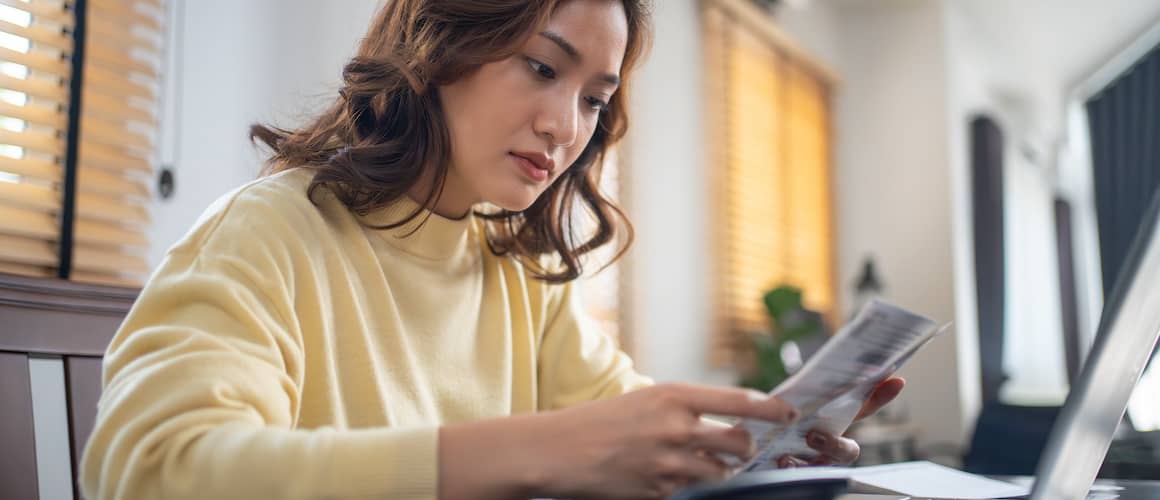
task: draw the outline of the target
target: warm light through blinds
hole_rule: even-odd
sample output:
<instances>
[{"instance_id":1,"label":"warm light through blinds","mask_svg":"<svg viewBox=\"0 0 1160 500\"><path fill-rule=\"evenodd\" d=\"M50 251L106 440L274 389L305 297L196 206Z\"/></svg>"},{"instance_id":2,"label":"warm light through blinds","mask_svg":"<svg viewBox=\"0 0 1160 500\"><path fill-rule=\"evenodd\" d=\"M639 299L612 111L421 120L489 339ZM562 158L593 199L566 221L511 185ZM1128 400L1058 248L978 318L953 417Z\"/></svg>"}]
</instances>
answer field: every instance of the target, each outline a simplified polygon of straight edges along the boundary
<instances>
[{"instance_id":1,"label":"warm light through blinds","mask_svg":"<svg viewBox=\"0 0 1160 500\"><path fill-rule=\"evenodd\" d=\"M139 285L148 269L146 265L149 181L156 151L164 9L163 0L88 0L79 134L74 234L71 279L127 285ZM54 276L58 267L62 189L69 111L75 17L74 2L57 0L0 0L0 244L0 271L39 276Z\"/></svg>"},{"instance_id":2,"label":"warm light through blinds","mask_svg":"<svg viewBox=\"0 0 1160 500\"><path fill-rule=\"evenodd\" d=\"M707 68L708 128L713 151L711 169L714 180L716 234L715 263L716 279L715 304L717 337L715 357L720 361L738 334L769 331L769 319L762 302L763 294L778 285L791 285L803 289L805 306L831 316L835 309L834 247L832 214L829 97L828 76L818 74L813 65L802 60L800 50L787 50L782 40L769 32L776 28L758 29L765 15L745 2L706 0L703 11Z\"/></svg>"},{"instance_id":3,"label":"warm light through blinds","mask_svg":"<svg viewBox=\"0 0 1160 500\"><path fill-rule=\"evenodd\" d=\"M0 271L37 276L54 276L58 258L59 213L61 208L60 183L63 177L64 138L67 128L68 82L70 75L69 56L72 50L71 14L60 2L0 0Z\"/></svg>"},{"instance_id":4,"label":"warm light through blinds","mask_svg":"<svg viewBox=\"0 0 1160 500\"><path fill-rule=\"evenodd\" d=\"M73 276L78 280L138 284L148 270L144 255L148 249L145 231L150 221L147 206L148 186L156 149L164 11L161 0L89 0L86 45L85 83L78 168L76 245Z\"/></svg>"}]
</instances>

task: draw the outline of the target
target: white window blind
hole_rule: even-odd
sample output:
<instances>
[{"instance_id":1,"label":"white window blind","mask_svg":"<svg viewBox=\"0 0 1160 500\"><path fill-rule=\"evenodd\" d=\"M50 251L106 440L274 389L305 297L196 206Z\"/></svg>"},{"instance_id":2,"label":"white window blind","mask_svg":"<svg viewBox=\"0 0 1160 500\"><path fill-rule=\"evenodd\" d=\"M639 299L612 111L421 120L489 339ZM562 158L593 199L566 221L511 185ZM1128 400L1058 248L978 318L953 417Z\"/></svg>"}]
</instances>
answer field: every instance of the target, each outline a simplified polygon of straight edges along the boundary
<instances>
[{"instance_id":1,"label":"white window blind","mask_svg":"<svg viewBox=\"0 0 1160 500\"><path fill-rule=\"evenodd\" d=\"M69 278L76 280L129 285L139 285L147 271L145 230L150 221L146 207L150 194L149 181L156 152L164 7L162 0L86 0L82 10L76 0L0 0L0 272L55 277L60 269L60 241L67 228L62 226L69 126L78 126L74 219ZM86 12L80 111L71 120L74 42L79 12Z\"/></svg>"}]
</instances>

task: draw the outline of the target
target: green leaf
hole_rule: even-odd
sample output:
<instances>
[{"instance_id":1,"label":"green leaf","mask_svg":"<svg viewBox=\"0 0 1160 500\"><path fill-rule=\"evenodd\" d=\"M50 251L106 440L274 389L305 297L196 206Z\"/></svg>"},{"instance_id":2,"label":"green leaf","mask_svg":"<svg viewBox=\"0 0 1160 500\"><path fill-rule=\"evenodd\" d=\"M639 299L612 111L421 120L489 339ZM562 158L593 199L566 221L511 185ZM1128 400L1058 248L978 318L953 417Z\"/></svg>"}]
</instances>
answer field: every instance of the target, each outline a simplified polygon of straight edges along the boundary
<instances>
[{"instance_id":1,"label":"green leaf","mask_svg":"<svg viewBox=\"0 0 1160 500\"><path fill-rule=\"evenodd\" d=\"M802 308L802 295L801 290L788 286L780 286L765 294L764 300L767 310L776 323L780 322L782 318L793 311L798 310Z\"/></svg>"}]
</instances>

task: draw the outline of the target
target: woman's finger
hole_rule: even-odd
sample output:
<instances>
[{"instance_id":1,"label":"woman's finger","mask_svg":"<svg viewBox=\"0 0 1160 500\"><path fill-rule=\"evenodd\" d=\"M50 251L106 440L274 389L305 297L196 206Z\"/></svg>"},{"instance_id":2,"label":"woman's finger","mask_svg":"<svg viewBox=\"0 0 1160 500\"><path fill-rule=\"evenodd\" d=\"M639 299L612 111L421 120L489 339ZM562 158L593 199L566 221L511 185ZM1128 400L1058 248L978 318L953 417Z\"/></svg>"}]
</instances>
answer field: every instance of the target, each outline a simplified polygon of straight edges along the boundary
<instances>
[{"instance_id":1,"label":"woman's finger","mask_svg":"<svg viewBox=\"0 0 1160 500\"><path fill-rule=\"evenodd\" d=\"M671 497L681 490L687 487L692 483L686 478L674 478L664 478L659 481L655 488L657 492L655 498L664 499Z\"/></svg>"},{"instance_id":2,"label":"woman's finger","mask_svg":"<svg viewBox=\"0 0 1160 500\"><path fill-rule=\"evenodd\" d=\"M709 414L736 417L754 418L779 423L788 423L798 419L799 413L791 405L780 399L763 393L747 389L679 384L669 384L660 388L659 394L663 398L681 405L699 415Z\"/></svg>"},{"instance_id":3,"label":"woman's finger","mask_svg":"<svg viewBox=\"0 0 1160 500\"><path fill-rule=\"evenodd\" d=\"M776 464L778 468L790 468L803 467L808 465L808 462L802 459L788 455L784 455L776 460Z\"/></svg>"},{"instance_id":4,"label":"woman's finger","mask_svg":"<svg viewBox=\"0 0 1160 500\"><path fill-rule=\"evenodd\" d=\"M738 426L732 427L724 427L707 423L701 423L694 432L690 444L692 448L712 453L722 453L732 455L747 461L755 451L753 441L748 431L743 427Z\"/></svg>"},{"instance_id":5,"label":"woman's finger","mask_svg":"<svg viewBox=\"0 0 1160 500\"><path fill-rule=\"evenodd\" d=\"M810 466L826 466L835 465L834 461L831 457L824 455L820 455L815 457L808 462Z\"/></svg>"},{"instance_id":6,"label":"woman's finger","mask_svg":"<svg viewBox=\"0 0 1160 500\"><path fill-rule=\"evenodd\" d=\"M829 458L834 463L846 465L853 463L860 456L860 447L854 440L842 437L833 436L827 433L815 430L808 433L806 439L808 445L825 457Z\"/></svg>"},{"instance_id":7,"label":"woman's finger","mask_svg":"<svg viewBox=\"0 0 1160 500\"><path fill-rule=\"evenodd\" d=\"M691 482L710 481L715 481L724 479L726 471L724 464L719 461L695 451L681 450L676 450L661 457L658 466L658 471L661 478L667 480L674 478L683 478Z\"/></svg>"},{"instance_id":8,"label":"woman's finger","mask_svg":"<svg viewBox=\"0 0 1160 500\"><path fill-rule=\"evenodd\" d=\"M855 420L860 420L875 413L898 396L905 386L905 380L899 377L892 377L885 380L878 385L867 399L855 418Z\"/></svg>"}]
</instances>

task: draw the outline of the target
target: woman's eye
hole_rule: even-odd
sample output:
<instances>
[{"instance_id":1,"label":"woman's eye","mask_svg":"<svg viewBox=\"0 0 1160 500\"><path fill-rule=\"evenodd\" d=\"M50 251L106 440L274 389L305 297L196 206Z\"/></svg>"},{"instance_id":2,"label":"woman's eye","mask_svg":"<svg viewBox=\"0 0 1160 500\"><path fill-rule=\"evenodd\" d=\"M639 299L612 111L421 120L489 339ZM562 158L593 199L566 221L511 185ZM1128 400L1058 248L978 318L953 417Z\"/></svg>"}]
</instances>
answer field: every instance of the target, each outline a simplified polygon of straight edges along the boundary
<instances>
[{"instance_id":1,"label":"woman's eye","mask_svg":"<svg viewBox=\"0 0 1160 500\"><path fill-rule=\"evenodd\" d=\"M597 111L603 111L608 105L608 103L598 98L594 97L585 97L586 103L593 109Z\"/></svg>"},{"instance_id":2,"label":"woman's eye","mask_svg":"<svg viewBox=\"0 0 1160 500\"><path fill-rule=\"evenodd\" d=\"M527 61L531 69L541 78L549 80L554 79L556 75L555 71L550 67L545 64L534 59L528 58Z\"/></svg>"}]
</instances>

